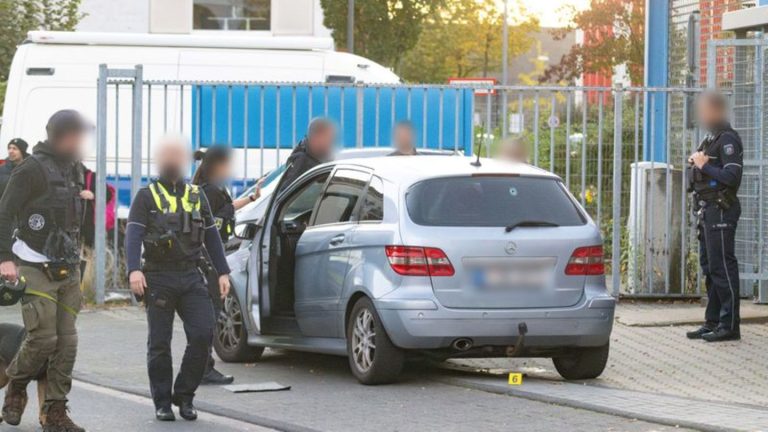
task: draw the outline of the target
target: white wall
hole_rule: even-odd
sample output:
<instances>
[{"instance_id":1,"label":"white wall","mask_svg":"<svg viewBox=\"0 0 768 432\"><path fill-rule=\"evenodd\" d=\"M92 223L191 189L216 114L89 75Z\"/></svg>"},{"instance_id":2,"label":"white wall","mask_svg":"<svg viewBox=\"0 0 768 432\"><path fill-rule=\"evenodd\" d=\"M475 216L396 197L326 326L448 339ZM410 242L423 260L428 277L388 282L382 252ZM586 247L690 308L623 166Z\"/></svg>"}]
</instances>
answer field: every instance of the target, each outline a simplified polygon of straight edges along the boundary
<instances>
[{"instance_id":1,"label":"white wall","mask_svg":"<svg viewBox=\"0 0 768 432\"><path fill-rule=\"evenodd\" d=\"M146 33L150 32L167 33L183 33L191 30L192 21L191 10L192 0L82 0L81 11L87 14L78 26L78 31ZM272 33L278 35L312 35L322 37L330 37L330 30L322 26L323 16L320 0L272 0Z\"/></svg>"},{"instance_id":2,"label":"white wall","mask_svg":"<svg viewBox=\"0 0 768 432\"><path fill-rule=\"evenodd\" d=\"M81 11L88 14L76 28L80 31L145 33L149 32L149 0L82 0Z\"/></svg>"}]
</instances>

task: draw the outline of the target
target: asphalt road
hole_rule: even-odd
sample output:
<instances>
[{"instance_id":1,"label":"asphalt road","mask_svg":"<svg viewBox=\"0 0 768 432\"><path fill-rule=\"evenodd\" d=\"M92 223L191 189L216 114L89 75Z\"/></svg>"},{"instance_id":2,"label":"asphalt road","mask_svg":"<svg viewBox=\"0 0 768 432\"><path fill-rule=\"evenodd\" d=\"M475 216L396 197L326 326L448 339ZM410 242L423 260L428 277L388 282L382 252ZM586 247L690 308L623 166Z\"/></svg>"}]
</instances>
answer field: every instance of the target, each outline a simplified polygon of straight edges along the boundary
<instances>
[{"instance_id":1,"label":"asphalt road","mask_svg":"<svg viewBox=\"0 0 768 432\"><path fill-rule=\"evenodd\" d=\"M220 370L237 376L237 383L254 383L276 381L293 387L289 391L266 393L234 394L218 387L202 387L196 401L198 408L215 415L204 416L195 424L179 420L174 424L159 424L153 421L153 409L149 400L145 361L146 349L146 323L140 310L126 310L84 313L79 318L80 346L75 377L90 384L77 383L71 397L73 417L90 431L116 431L195 430L240 431L257 430L254 425L289 431L413 431L438 430L442 432L476 430L501 430L534 431L546 430L643 432L681 430L625 418L476 390L435 381L448 372L430 365L414 364L408 366L400 383L384 386L363 386L354 381L345 358L293 352L268 350L263 360L255 364L220 364ZM177 365L186 344L179 324L174 337L174 361ZM18 315L4 308L0 311L0 321L15 320ZM34 417L27 414L25 430L34 430ZM0 431L13 430L2 425Z\"/></svg>"},{"instance_id":2,"label":"asphalt road","mask_svg":"<svg viewBox=\"0 0 768 432\"><path fill-rule=\"evenodd\" d=\"M147 398L113 390L81 382L75 382L70 397L71 416L75 422L92 432L134 431L139 432L174 431L206 432L214 430L218 432L250 431L257 432L271 430L254 425L207 413L201 413L197 421L189 422L179 418L173 423L163 423L155 421L152 416L152 402ZM37 398L34 385L29 385L30 401L21 425L16 428L6 424L0 425L0 430L24 432L41 431L37 418Z\"/></svg>"}]
</instances>

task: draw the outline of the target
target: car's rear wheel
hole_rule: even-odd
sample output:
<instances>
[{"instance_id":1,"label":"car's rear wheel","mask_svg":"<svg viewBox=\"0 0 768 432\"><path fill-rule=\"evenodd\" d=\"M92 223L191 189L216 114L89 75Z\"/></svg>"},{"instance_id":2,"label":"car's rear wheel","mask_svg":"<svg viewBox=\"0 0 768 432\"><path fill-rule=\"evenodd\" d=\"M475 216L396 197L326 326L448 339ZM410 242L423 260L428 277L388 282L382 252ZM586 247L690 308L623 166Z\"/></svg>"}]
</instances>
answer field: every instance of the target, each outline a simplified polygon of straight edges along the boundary
<instances>
[{"instance_id":1,"label":"car's rear wheel","mask_svg":"<svg viewBox=\"0 0 768 432\"><path fill-rule=\"evenodd\" d=\"M228 362L238 363L255 361L259 359L264 351L264 347L256 347L247 345L247 331L241 305L237 297L234 293L230 293L224 301L222 312L218 316L215 333L214 342L214 347L217 354L223 361Z\"/></svg>"},{"instance_id":2,"label":"car's rear wheel","mask_svg":"<svg viewBox=\"0 0 768 432\"><path fill-rule=\"evenodd\" d=\"M347 339L349 363L353 375L363 384L370 385L390 383L396 381L402 370L405 358L404 352L393 344L385 330L371 300L366 297L362 297L354 305L347 324Z\"/></svg>"},{"instance_id":3,"label":"car's rear wheel","mask_svg":"<svg viewBox=\"0 0 768 432\"><path fill-rule=\"evenodd\" d=\"M596 378L601 375L605 368L609 357L609 344L598 347L580 348L570 352L566 355L553 358L554 365L560 375L567 380L579 380Z\"/></svg>"}]
</instances>

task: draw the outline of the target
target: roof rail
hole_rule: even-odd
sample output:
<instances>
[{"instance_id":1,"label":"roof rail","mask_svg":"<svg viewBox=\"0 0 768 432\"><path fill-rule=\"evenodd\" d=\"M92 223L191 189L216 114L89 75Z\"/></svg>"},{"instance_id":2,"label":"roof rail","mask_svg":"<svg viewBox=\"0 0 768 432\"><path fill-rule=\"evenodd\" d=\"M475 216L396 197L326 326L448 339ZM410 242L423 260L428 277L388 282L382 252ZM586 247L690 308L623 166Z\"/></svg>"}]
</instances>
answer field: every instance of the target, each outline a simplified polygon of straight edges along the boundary
<instances>
[{"instance_id":1,"label":"roof rail","mask_svg":"<svg viewBox=\"0 0 768 432\"><path fill-rule=\"evenodd\" d=\"M121 46L214 48L256 49L293 50L334 50L333 39L324 37L298 36L267 36L259 35L198 33L178 35L174 34L147 34L125 33L88 32L30 31L27 36L27 43L45 44Z\"/></svg>"}]
</instances>

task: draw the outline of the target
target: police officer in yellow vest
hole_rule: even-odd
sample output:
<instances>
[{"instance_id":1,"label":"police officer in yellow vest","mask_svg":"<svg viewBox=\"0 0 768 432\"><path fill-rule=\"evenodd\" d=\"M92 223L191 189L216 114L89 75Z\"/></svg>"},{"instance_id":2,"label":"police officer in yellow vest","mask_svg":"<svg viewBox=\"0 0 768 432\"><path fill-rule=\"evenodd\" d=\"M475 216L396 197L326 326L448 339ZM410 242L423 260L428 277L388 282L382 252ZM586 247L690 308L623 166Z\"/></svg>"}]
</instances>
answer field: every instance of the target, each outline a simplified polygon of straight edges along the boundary
<instances>
[{"instance_id":1,"label":"police officer in yellow vest","mask_svg":"<svg viewBox=\"0 0 768 432\"><path fill-rule=\"evenodd\" d=\"M126 233L126 256L131 288L135 295L143 298L146 306L149 331L147 360L151 391L155 406L157 419L163 421L176 420L171 404L178 406L181 417L187 420L194 420L198 417L192 401L206 368L213 336L214 316L212 303L203 271L205 251L209 255L218 275L219 295L224 298L229 292L229 272L223 246L206 197L197 186L184 182L184 175L189 169L190 155L188 142L180 137L166 137L157 147L156 162L160 178L138 192L132 203ZM177 313L183 322L187 340L187 346L179 372L174 382L171 353L171 340L174 318ZM142 265L142 244L144 249Z\"/></svg>"}]
</instances>

